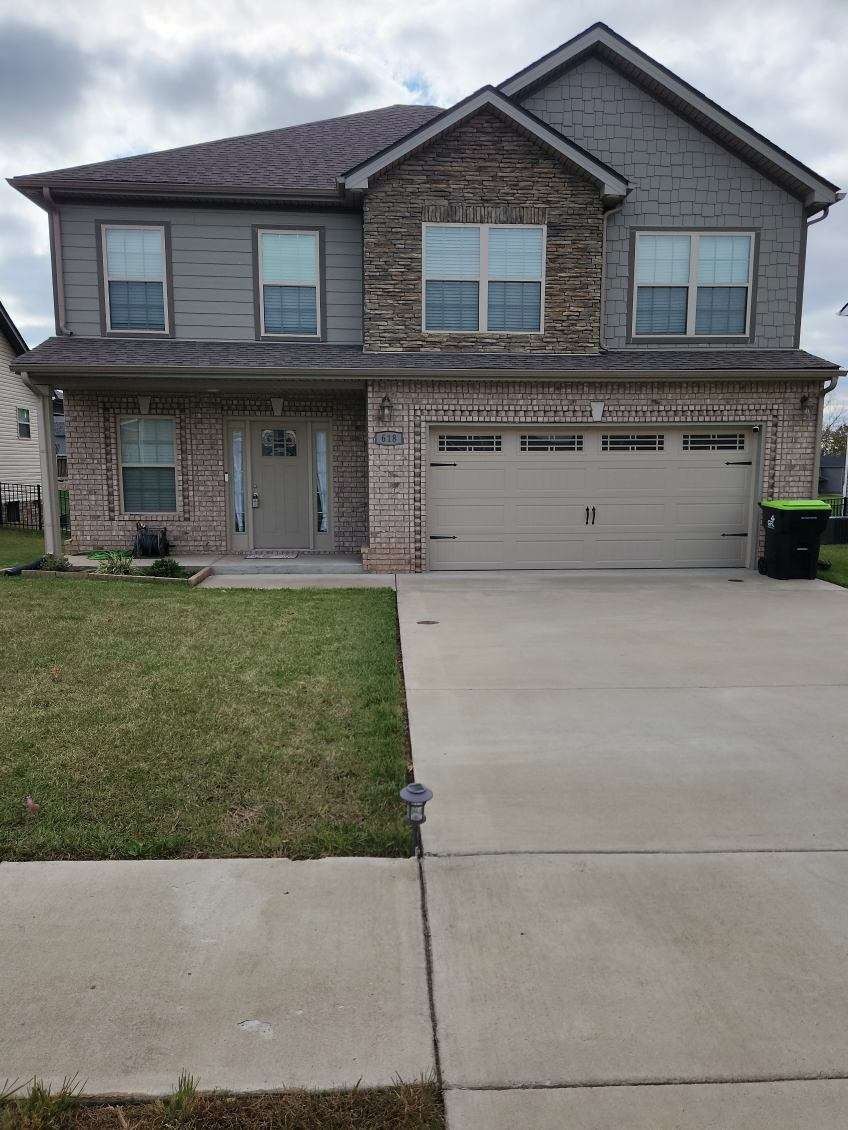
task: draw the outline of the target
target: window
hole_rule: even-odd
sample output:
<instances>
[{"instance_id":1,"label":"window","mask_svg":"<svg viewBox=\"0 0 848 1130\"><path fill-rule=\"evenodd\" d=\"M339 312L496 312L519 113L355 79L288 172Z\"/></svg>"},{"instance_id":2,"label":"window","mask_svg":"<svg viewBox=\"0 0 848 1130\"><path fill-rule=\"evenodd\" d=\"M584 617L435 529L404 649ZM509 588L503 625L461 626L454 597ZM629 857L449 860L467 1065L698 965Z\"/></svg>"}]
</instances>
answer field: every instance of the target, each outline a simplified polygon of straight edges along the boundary
<instances>
[{"instance_id":1,"label":"window","mask_svg":"<svg viewBox=\"0 0 848 1130\"><path fill-rule=\"evenodd\" d=\"M232 485L233 533L242 534L246 532L245 493L245 444L244 428L239 427L232 429L231 438L231 453L233 472Z\"/></svg>"},{"instance_id":2,"label":"window","mask_svg":"<svg viewBox=\"0 0 848 1130\"><path fill-rule=\"evenodd\" d=\"M31 428L30 409L20 407L16 409L17 425L17 434L19 439L31 439Z\"/></svg>"},{"instance_id":3,"label":"window","mask_svg":"<svg viewBox=\"0 0 848 1130\"><path fill-rule=\"evenodd\" d=\"M163 333L168 332L168 316L165 295L165 248L164 227L126 227L105 225L103 229L103 251L106 294L106 322L108 331Z\"/></svg>"},{"instance_id":4,"label":"window","mask_svg":"<svg viewBox=\"0 0 848 1130\"><path fill-rule=\"evenodd\" d=\"M316 529L318 533L328 533L329 503L328 447L327 438L327 432L323 430L316 430L314 434L315 465Z\"/></svg>"},{"instance_id":5,"label":"window","mask_svg":"<svg viewBox=\"0 0 848 1130\"><path fill-rule=\"evenodd\" d=\"M498 434L476 434L472 435L438 435L438 451L442 453L451 452L457 453L486 452L500 452L502 448L502 436Z\"/></svg>"},{"instance_id":6,"label":"window","mask_svg":"<svg viewBox=\"0 0 848 1130\"><path fill-rule=\"evenodd\" d=\"M521 434L520 439L520 452L552 452L565 451L578 452L583 451L583 434Z\"/></svg>"},{"instance_id":7,"label":"window","mask_svg":"<svg viewBox=\"0 0 848 1130\"><path fill-rule=\"evenodd\" d=\"M664 434L632 433L630 434L602 434L601 452L664 451Z\"/></svg>"},{"instance_id":8,"label":"window","mask_svg":"<svg viewBox=\"0 0 848 1130\"><path fill-rule=\"evenodd\" d=\"M745 451L745 433L693 433L683 435L682 451Z\"/></svg>"},{"instance_id":9,"label":"window","mask_svg":"<svg viewBox=\"0 0 848 1130\"><path fill-rule=\"evenodd\" d=\"M156 512L172 512L176 510L175 449L175 421L169 418L137 417L120 421L120 451L123 504L124 511L131 513Z\"/></svg>"},{"instance_id":10,"label":"window","mask_svg":"<svg viewBox=\"0 0 848 1130\"><path fill-rule=\"evenodd\" d=\"M261 453L263 457L297 457L297 440L296 433L292 430L275 428L263 430L261 436Z\"/></svg>"},{"instance_id":11,"label":"window","mask_svg":"<svg viewBox=\"0 0 848 1130\"><path fill-rule=\"evenodd\" d=\"M312 337L319 336L320 312L319 281L319 233L315 231L266 231L258 231L258 267L260 284L261 330L262 335L276 335Z\"/></svg>"},{"instance_id":12,"label":"window","mask_svg":"<svg viewBox=\"0 0 848 1130\"><path fill-rule=\"evenodd\" d=\"M542 226L473 225L459 224L425 224L423 230L424 296L423 326L429 332L542 332L542 321L545 234Z\"/></svg>"},{"instance_id":13,"label":"window","mask_svg":"<svg viewBox=\"0 0 848 1130\"><path fill-rule=\"evenodd\" d=\"M745 336L749 331L754 238L752 234L718 234L708 233L670 234L636 233L633 330L634 336Z\"/></svg>"}]
</instances>

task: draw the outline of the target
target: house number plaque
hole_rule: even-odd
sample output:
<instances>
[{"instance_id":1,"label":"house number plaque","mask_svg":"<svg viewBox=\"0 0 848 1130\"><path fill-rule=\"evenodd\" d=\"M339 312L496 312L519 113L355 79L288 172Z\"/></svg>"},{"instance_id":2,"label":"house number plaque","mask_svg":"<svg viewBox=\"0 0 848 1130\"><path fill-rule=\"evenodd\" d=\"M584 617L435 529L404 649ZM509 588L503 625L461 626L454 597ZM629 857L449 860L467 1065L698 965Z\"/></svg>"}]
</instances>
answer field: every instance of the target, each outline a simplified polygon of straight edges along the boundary
<instances>
[{"instance_id":1,"label":"house number plaque","mask_svg":"<svg viewBox=\"0 0 848 1130\"><path fill-rule=\"evenodd\" d=\"M374 436L374 443L379 446L395 446L404 444L404 433L401 431L389 431L377 431Z\"/></svg>"}]
</instances>

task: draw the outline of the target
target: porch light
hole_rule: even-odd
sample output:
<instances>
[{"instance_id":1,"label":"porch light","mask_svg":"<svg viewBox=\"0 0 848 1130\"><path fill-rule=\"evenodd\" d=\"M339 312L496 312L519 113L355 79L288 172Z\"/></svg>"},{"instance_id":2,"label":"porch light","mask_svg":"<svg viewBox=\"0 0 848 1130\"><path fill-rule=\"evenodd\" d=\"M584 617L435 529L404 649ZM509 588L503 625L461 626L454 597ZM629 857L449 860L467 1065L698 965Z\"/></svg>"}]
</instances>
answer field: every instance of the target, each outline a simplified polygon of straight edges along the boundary
<instances>
[{"instance_id":1,"label":"porch light","mask_svg":"<svg viewBox=\"0 0 848 1130\"><path fill-rule=\"evenodd\" d=\"M388 395L384 395L379 405L378 414L380 422L385 424L389 422L391 418L393 410L393 403L391 399Z\"/></svg>"}]
</instances>

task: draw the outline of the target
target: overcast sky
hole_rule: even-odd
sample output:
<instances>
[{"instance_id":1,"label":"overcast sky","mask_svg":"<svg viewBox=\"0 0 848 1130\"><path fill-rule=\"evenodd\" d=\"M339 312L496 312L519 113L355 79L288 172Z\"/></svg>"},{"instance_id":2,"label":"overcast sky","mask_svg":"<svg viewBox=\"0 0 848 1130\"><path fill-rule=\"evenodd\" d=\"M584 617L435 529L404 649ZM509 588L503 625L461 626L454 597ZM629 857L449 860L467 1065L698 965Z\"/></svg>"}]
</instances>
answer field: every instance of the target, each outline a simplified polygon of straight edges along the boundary
<instances>
[{"instance_id":1,"label":"overcast sky","mask_svg":"<svg viewBox=\"0 0 848 1130\"><path fill-rule=\"evenodd\" d=\"M848 64L848 0L675 0L605 0L431 0L426 5L384 0L285 0L143 0L133 5L95 0L0 0L0 239L0 298L31 345L53 332L46 215L4 184L6 177L322 118L398 102L421 102L447 106L483 84L499 82L600 18L742 119L831 180L848 188L848 128L845 111ZM835 316L848 297L848 200L810 230L802 346L848 367L848 319ZM848 408L848 387L838 393Z\"/></svg>"}]
</instances>

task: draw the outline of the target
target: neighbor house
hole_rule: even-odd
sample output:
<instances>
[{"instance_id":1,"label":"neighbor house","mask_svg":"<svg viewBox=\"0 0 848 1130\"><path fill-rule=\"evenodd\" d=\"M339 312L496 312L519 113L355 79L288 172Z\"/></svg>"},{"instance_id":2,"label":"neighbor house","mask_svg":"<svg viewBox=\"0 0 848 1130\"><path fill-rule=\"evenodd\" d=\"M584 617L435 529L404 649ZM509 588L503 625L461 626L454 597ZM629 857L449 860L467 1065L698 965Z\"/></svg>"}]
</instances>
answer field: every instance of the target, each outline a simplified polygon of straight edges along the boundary
<instances>
[{"instance_id":1,"label":"neighbor house","mask_svg":"<svg viewBox=\"0 0 848 1130\"><path fill-rule=\"evenodd\" d=\"M0 302L0 482L4 498L9 489L6 484L33 486L39 484L41 476L38 442L39 417L39 400L19 374L10 368L10 361L27 349L26 343L2 304Z\"/></svg>"},{"instance_id":2,"label":"neighbor house","mask_svg":"<svg viewBox=\"0 0 848 1130\"><path fill-rule=\"evenodd\" d=\"M484 87L450 108L405 104L257 134L15 178L10 183L48 212L52 237L57 335L15 361L35 386L65 389L73 535L78 549L130 544L137 520L165 525L177 551L238 552L260 549L360 553L368 570L750 565L755 559L758 497L815 495L823 395L840 370L798 348L807 230L843 197L838 188L600 23L496 86Z\"/></svg>"}]
</instances>

